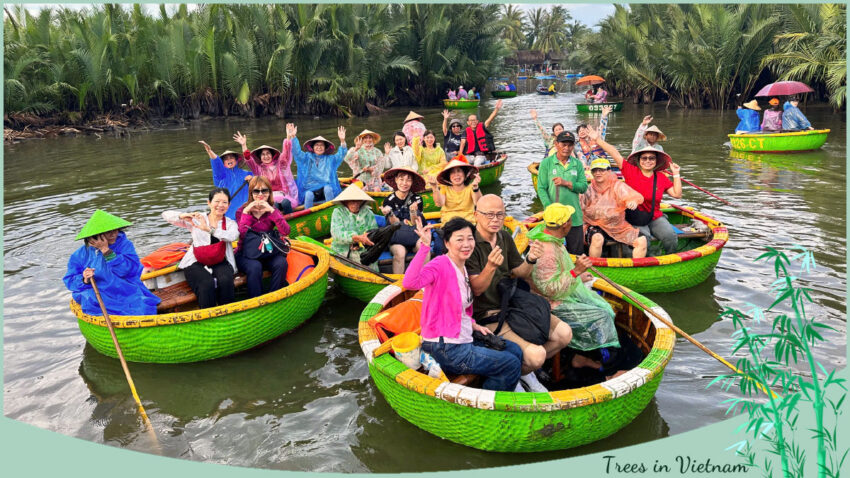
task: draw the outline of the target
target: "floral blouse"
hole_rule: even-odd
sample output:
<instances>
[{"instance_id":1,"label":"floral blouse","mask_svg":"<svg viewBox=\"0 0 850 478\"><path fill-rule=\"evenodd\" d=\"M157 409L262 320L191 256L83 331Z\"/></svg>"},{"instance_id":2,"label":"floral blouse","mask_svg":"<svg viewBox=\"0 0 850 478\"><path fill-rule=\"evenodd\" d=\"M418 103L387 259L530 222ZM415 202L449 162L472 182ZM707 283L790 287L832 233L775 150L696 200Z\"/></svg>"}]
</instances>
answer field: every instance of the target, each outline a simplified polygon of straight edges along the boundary
<instances>
[{"instance_id":1,"label":"floral blouse","mask_svg":"<svg viewBox=\"0 0 850 478\"><path fill-rule=\"evenodd\" d=\"M354 176L365 184L362 190L373 192L381 191L382 185L381 175L385 166L384 155L377 147L367 148L352 148L345 157L345 161L350 167ZM374 171L370 173L362 171L367 167L374 167Z\"/></svg>"},{"instance_id":2,"label":"floral blouse","mask_svg":"<svg viewBox=\"0 0 850 478\"><path fill-rule=\"evenodd\" d=\"M372 229L377 228L377 223L374 215L371 209L367 206L363 205L357 214L352 214L344 205L334 209L331 221L331 233L332 241L331 248L334 253L350 259L356 262L360 262L360 254L364 251L362 247L355 249L351 249L352 241L351 236L362 234Z\"/></svg>"}]
</instances>

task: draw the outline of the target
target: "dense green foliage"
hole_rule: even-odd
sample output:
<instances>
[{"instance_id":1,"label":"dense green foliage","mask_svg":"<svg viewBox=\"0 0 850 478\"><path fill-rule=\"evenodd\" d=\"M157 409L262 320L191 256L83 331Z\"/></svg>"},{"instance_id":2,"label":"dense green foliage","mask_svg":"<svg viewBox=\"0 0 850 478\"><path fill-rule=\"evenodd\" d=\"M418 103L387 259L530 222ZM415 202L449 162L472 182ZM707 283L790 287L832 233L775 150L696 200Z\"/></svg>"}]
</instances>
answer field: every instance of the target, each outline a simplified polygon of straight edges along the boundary
<instances>
[{"instance_id":1,"label":"dense green foliage","mask_svg":"<svg viewBox=\"0 0 850 478\"><path fill-rule=\"evenodd\" d=\"M616 94L644 101L667 99L683 107L734 107L736 95L749 100L756 89L773 80L792 79L807 82L836 107L843 106L846 84L846 7L842 5L792 5L742 4L736 5L702 4L688 5L634 4L627 7L617 5L615 13L600 22L598 32L584 35L580 42L577 61L583 71L602 75L609 80L609 87Z\"/></svg>"},{"instance_id":2,"label":"dense green foliage","mask_svg":"<svg viewBox=\"0 0 850 478\"><path fill-rule=\"evenodd\" d=\"M278 5L202 5L190 12L184 4L170 15L162 5L158 15L149 15L139 5L127 6L108 4L84 10L46 9L34 15L20 6L7 7L4 32L5 110L41 115L69 111L84 115L132 110L192 118L203 114L282 115L286 112L345 115L366 113L366 101L378 104L435 103L447 88L458 84L483 85L487 78L497 72L506 51L499 37L498 5L322 5L300 4Z\"/></svg>"}]
</instances>

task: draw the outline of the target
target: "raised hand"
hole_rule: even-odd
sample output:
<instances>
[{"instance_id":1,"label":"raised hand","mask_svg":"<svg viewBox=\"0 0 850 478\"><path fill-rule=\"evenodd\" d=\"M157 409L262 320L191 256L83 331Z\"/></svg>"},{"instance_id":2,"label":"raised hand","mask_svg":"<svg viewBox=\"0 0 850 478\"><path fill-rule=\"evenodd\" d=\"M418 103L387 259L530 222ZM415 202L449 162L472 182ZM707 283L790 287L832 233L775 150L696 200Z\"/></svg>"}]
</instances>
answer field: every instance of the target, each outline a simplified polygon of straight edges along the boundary
<instances>
[{"instance_id":1,"label":"raised hand","mask_svg":"<svg viewBox=\"0 0 850 478\"><path fill-rule=\"evenodd\" d=\"M211 160L212 159L213 159L217 157L217 156L213 151L211 148L205 141L202 140L198 142L203 145Z\"/></svg>"},{"instance_id":2,"label":"raised hand","mask_svg":"<svg viewBox=\"0 0 850 478\"><path fill-rule=\"evenodd\" d=\"M444 109L442 113L442 117L445 119L448 119L450 116L450 114L448 110L446 109Z\"/></svg>"},{"instance_id":3,"label":"raised hand","mask_svg":"<svg viewBox=\"0 0 850 478\"><path fill-rule=\"evenodd\" d=\"M642 125L647 126L652 122L653 118L651 115L647 115L643 118L642 123Z\"/></svg>"},{"instance_id":4,"label":"raised hand","mask_svg":"<svg viewBox=\"0 0 850 478\"><path fill-rule=\"evenodd\" d=\"M243 136L240 131L236 131L238 132L233 136L233 140L238 143L242 147L243 151L247 149L247 138L244 134Z\"/></svg>"},{"instance_id":5,"label":"raised hand","mask_svg":"<svg viewBox=\"0 0 850 478\"><path fill-rule=\"evenodd\" d=\"M389 154L391 150L391 146L390 143L386 142L385 143L384 148L385 154Z\"/></svg>"},{"instance_id":6,"label":"raised hand","mask_svg":"<svg viewBox=\"0 0 850 478\"><path fill-rule=\"evenodd\" d=\"M609 106L603 106L601 110L602 116L606 116L613 111L613 107Z\"/></svg>"},{"instance_id":7,"label":"raised hand","mask_svg":"<svg viewBox=\"0 0 850 478\"><path fill-rule=\"evenodd\" d=\"M346 128L343 126L339 126L338 129L338 137L342 144L343 143L345 142L346 131Z\"/></svg>"},{"instance_id":8,"label":"raised hand","mask_svg":"<svg viewBox=\"0 0 850 478\"><path fill-rule=\"evenodd\" d=\"M503 100L501 99L499 99L496 104L495 107L495 109L501 109L503 102Z\"/></svg>"},{"instance_id":9,"label":"raised hand","mask_svg":"<svg viewBox=\"0 0 850 478\"><path fill-rule=\"evenodd\" d=\"M287 122L286 127L287 139L291 139L296 136L297 131L297 127L292 123L288 123Z\"/></svg>"},{"instance_id":10,"label":"raised hand","mask_svg":"<svg viewBox=\"0 0 850 478\"><path fill-rule=\"evenodd\" d=\"M477 171L474 175L472 183L473 188L478 188L479 185L481 181L481 179L480 175Z\"/></svg>"},{"instance_id":11,"label":"raised hand","mask_svg":"<svg viewBox=\"0 0 850 478\"><path fill-rule=\"evenodd\" d=\"M435 225L430 225L424 226L421 217L416 216L415 221L416 231L419 236L419 240L425 245L430 245L431 241L431 230Z\"/></svg>"},{"instance_id":12,"label":"raised hand","mask_svg":"<svg viewBox=\"0 0 850 478\"><path fill-rule=\"evenodd\" d=\"M599 138L599 133L597 129L595 127L589 126L587 128L588 131L587 134L589 140L594 141L598 141L600 137Z\"/></svg>"},{"instance_id":13,"label":"raised hand","mask_svg":"<svg viewBox=\"0 0 850 478\"><path fill-rule=\"evenodd\" d=\"M537 113L536 109L531 109L530 111L530 115L533 120L537 120Z\"/></svg>"},{"instance_id":14,"label":"raised hand","mask_svg":"<svg viewBox=\"0 0 850 478\"><path fill-rule=\"evenodd\" d=\"M361 146L362 142L362 138L359 136L357 137L355 137L354 141L355 149L359 149Z\"/></svg>"},{"instance_id":15,"label":"raised hand","mask_svg":"<svg viewBox=\"0 0 850 478\"><path fill-rule=\"evenodd\" d=\"M669 165L669 167L671 171L674 175L679 175L680 173L680 166L672 162Z\"/></svg>"}]
</instances>

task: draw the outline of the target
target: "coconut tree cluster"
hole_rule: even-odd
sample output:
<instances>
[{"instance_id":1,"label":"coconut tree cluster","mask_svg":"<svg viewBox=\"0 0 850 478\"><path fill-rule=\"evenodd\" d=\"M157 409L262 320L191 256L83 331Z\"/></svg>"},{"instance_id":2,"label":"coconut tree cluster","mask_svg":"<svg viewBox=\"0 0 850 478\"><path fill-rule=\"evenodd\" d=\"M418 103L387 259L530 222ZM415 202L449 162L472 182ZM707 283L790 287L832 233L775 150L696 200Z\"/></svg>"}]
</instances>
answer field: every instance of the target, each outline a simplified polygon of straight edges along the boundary
<instances>
[{"instance_id":1,"label":"coconut tree cluster","mask_svg":"<svg viewBox=\"0 0 850 478\"><path fill-rule=\"evenodd\" d=\"M153 15L138 5L126 6L107 4L79 10L56 8L31 12L18 5L6 7L4 24L5 112L83 117L113 112L194 118L204 115L282 115L290 113L349 115L365 114L367 104L435 104L449 85L482 83L498 70L505 52L498 24L498 5L373 5L331 4L245 5L204 4L192 9L183 4L171 13L163 6Z\"/></svg>"},{"instance_id":2,"label":"coconut tree cluster","mask_svg":"<svg viewBox=\"0 0 850 478\"><path fill-rule=\"evenodd\" d=\"M645 102L665 100L687 108L714 108L735 107L735 98L747 98L755 92L754 88L774 80L792 79L809 83L819 96L826 98L838 109L843 105L846 85L846 6L833 4L730 5L710 4L683 5L634 4L629 6L617 5L614 13L599 23L599 31L584 36L578 48L577 59L583 71L591 71L608 79L610 89L616 94Z\"/></svg>"}]
</instances>

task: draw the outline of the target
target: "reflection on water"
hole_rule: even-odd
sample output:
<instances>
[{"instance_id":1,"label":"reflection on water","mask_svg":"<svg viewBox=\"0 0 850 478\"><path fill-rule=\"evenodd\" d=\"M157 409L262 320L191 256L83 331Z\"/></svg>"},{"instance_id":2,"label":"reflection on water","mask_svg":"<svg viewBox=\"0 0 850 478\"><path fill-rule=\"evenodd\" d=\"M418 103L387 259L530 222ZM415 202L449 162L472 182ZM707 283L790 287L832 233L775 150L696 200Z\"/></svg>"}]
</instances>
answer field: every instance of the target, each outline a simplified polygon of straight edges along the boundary
<instances>
[{"instance_id":1,"label":"reflection on water","mask_svg":"<svg viewBox=\"0 0 850 478\"><path fill-rule=\"evenodd\" d=\"M681 339L654 400L634 422L610 438L573 450L534 454L492 454L466 448L432 436L396 416L372 384L357 341L356 325L361 307L332 289L318 313L300 328L257 349L217 361L177 365L130 364L132 374L166 455L185 459L289 470L401 472L484 467L539 461L618 448L693 429L725 418L722 401L734 395L706 385L726 368ZM178 129L138 133L125 138L99 137L63 138L5 146L4 398L6 415L37 426L113 446L150 450L118 362L87 347L67 306L70 296L61 283L68 255L79 245L72 238L95 208L103 208L135 223L126 232L144 255L163 243L186 238L159 217L163 209L201 210L211 183L209 162L197 140L206 140L219 152L234 146L230 138L237 129L248 135L249 145L281 143L284 120L227 118L192 122ZM822 150L803 154L775 155L730 152L723 144L737 120L734 112L678 110L628 104L610 117L608 140L625 152L642 117L650 113L669 139L663 146L681 166L684 177L734 204L726 206L687 186L681 201L727 223L731 235L716 271L704 283L683 292L650 295L686 331L723 356L733 346L731 323L716 320L723 307L749 308L748 303L769 305L770 267L753 261L764 247L799 243L815 251L818 268L806 281L815 288L813 313L834 329L816 355L828 368L843 367L846 342L845 295L845 124L827 108L810 107L806 113L815 125L833 128ZM576 124L597 121L600 115L574 111L582 91L570 83L558 82L561 93L551 97L527 93L507 100L491 126L498 148L510 155L501 181L485 190L503 196L510 214L522 218L540 210L526 166L543 157L543 142L528 113L534 107L544 128L560 121L573 131ZM320 135L333 138L338 124L347 126L349 140L365 127L388 138L409 111L396 109L384 115L346 120L301 117L286 120L297 123L302 139ZM416 108L439 137L441 108ZM484 119L496 101L486 98L475 112ZM538 80L516 83L521 91L532 91Z\"/></svg>"}]
</instances>

